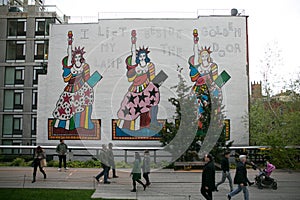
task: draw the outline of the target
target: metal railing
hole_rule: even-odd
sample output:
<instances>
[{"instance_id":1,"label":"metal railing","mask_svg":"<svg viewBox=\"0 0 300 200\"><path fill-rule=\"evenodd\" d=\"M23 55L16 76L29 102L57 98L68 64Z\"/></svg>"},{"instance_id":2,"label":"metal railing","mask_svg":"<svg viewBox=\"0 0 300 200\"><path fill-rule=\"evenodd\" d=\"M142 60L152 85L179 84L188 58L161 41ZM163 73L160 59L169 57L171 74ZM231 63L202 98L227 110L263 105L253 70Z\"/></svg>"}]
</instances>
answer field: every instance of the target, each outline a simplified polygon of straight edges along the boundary
<instances>
[{"instance_id":1,"label":"metal railing","mask_svg":"<svg viewBox=\"0 0 300 200\"><path fill-rule=\"evenodd\" d=\"M147 149L148 150L153 152L151 155L153 158L154 163L157 163L157 158L162 156L160 156L156 155L156 151L157 151L164 148L162 147L113 147L114 152L115 151L123 151L123 153L121 154L115 154L114 157L123 158L126 163L128 162L128 158L133 158L135 154L129 154L129 152L138 151L143 151ZM100 149L101 151L102 147L98 147L68 146L69 156L69 160L73 160L74 157L89 157L93 158L95 156L97 157L100 153ZM34 151L34 149L38 146L19 145L21 146L15 145L0 145L1 153L0 155L33 155ZM50 150L51 151L46 151L48 157L52 157L57 156L57 153L55 152L56 146L42 146L42 148L46 150ZM7 152L11 150L18 150L18 153Z\"/></svg>"},{"instance_id":2,"label":"metal railing","mask_svg":"<svg viewBox=\"0 0 300 200\"><path fill-rule=\"evenodd\" d=\"M164 149L164 147L117 147L113 147L114 152L119 152L113 154L117 158L123 158L127 164L129 158L133 158L134 154L129 152L141 151L148 150L152 152L150 155L153 159L154 163L157 163L158 158L168 157L169 156L157 154L157 151ZM256 163L261 163L265 161L264 155L262 152L269 149L269 146L237 146L228 148L233 152L232 156L247 152L248 158L252 161ZM69 154L69 159L72 160L76 157L89 157L93 158L94 156L98 156L100 153L101 147L95 147L73 146L68 146ZM34 149L38 146L31 146L23 145L25 146L9 145L0 145L0 149L1 151L0 155L33 155ZM47 156L53 156L51 157L57 156L57 153L55 152L56 146L41 146L46 150L50 150L45 152L47 152ZM300 150L300 146L288 146L285 148L294 148ZM12 150L18 150L18 154L12 152ZM300 163L300 155L296 158ZM7 151L11 150L11 152Z\"/></svg>"}]
</instances>

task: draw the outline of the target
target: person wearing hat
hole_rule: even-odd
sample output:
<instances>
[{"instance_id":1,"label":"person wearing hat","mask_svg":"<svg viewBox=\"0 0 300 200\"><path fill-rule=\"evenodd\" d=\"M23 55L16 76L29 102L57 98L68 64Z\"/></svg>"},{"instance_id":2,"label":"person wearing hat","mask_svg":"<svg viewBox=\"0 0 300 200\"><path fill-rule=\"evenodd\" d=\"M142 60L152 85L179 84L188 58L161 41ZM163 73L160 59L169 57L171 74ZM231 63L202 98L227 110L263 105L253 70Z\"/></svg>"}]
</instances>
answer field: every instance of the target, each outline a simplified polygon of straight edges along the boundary
<instances>
[{"instance_id":1,"label":"person wearing hat","mask_svg":"<svg viewBox=\"0 0 300 200\"><path fill-rule=\"evenodd\" d=\"M212 200L212 192L215 191L215 167L212 155L208 154L207 153L204 157L204 161L207 163L204 166L202 174L202 179L201 194L208 200Z\"/></svg>"},{"instance_id":2,"label":"person wearing hat","mask_svg":"<svg viewBox=\"0 0 300 200\"><path fill-rule=\"evenodd\" d=\"M237 188L228 194L227 193L227 197L229 200L234 196L243 191L244 195L244 200L249 200L249 194L247 186L248 182L247 174L246 163L247 160L246 155L240 155L239 158L240 161L237 163L236 172L234 179L234 184L237 184L238 186Z\"/></svg>"}]
</instances>

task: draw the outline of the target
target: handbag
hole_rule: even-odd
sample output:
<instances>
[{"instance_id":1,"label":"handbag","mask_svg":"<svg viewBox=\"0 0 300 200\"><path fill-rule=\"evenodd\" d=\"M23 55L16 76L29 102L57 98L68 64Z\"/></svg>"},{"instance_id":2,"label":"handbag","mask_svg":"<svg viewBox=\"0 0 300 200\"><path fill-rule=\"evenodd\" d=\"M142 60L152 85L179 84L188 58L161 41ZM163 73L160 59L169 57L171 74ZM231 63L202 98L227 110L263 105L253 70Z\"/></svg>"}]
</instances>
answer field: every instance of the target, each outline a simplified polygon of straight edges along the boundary
<instances>
[{"instance_id":1,"label":"handbag","mask_svg":"<svg viewBox=\"0 0 300 200\"><path fill-rule=\"evenodd\" d=\"M46 167L47 165L46 159L41 159L40 162L41 167Z\"/></svg>"}]
</instances>

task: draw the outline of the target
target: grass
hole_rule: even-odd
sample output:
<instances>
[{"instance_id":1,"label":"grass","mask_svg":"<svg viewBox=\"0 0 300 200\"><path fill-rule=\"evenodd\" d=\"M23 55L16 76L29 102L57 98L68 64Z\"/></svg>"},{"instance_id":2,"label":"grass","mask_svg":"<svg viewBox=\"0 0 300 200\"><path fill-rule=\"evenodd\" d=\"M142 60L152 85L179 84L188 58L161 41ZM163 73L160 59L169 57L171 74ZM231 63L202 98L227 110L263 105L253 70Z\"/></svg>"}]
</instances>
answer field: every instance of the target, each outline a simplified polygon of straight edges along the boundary
<instances>
[{"instance_id":1,"label":"grass","mask_svg":"<svg viewBox=\"0 0 300 200\"><path fill-rule=\"evenodd\" d=\"M6 189L7 188L1 188L0 191L0 199L11 200L92 200L91 196L94 192L94 190L78 190L58 189L20 189L16 188L14 189L10 188ZM95 200L105 200L100 198L96 198L98 199L92 199Z\"/></svg>"}]
</instances>

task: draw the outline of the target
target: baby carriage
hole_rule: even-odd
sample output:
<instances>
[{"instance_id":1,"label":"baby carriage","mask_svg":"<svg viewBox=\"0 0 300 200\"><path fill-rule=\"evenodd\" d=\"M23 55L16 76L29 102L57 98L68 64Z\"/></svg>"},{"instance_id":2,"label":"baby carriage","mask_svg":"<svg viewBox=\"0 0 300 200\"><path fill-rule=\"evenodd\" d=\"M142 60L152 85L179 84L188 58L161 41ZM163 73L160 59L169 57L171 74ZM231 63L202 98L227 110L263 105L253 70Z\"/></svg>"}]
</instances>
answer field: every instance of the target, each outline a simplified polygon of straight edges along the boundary
<instances>
[{"instance_id":1,"label":"baby carriage","mask_svg":"<svg viewBox=\"0 0 300 200\"><path fill-rule=\"evenodd\" d=\"M275 166L270 163L267 161L266 167L263 171L261 168L258 168L260 172L259 173L255 178L255 182L259 189L263 189L265 187L270 187L275 190L277 190L277 181L273 178L270 177L271 173L275 170Z\"/></svg>"}]
</instances>

